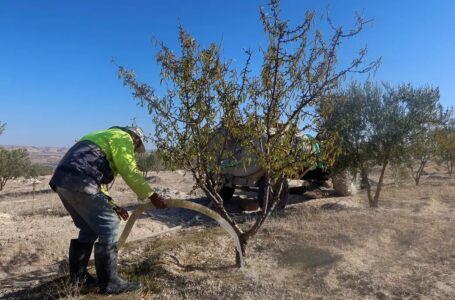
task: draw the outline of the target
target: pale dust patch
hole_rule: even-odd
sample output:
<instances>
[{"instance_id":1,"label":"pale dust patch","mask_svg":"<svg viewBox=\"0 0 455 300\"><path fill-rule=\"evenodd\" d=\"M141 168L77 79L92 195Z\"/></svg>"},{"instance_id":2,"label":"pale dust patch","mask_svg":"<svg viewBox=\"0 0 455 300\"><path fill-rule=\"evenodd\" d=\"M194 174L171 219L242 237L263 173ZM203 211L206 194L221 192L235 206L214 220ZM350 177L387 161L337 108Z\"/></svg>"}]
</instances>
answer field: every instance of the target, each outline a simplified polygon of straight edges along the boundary
<instances>
[{"instance_id":1,"label":"pale dust patch","mask_svg":"<svg viewBox=\"0 0 455 300\"><path fill-rule=\"evenodd\" d=\"M5 224L9 224L13 222L12 219L12 215L5 213L0 213L0 224L5 225Z\"/></svg>"},{"instance_id":2,"label":"pale dust patch","mask_svg":"<svg viewBox=\"0 0 455 300\"><path fill-rule=\"evenodd\" d=\"M439 281L435 283L435 288L442 291L443 292L448 295L455 295L455 285L453 284L450 285L446 283Z\"/></svg>"}]
</instances>

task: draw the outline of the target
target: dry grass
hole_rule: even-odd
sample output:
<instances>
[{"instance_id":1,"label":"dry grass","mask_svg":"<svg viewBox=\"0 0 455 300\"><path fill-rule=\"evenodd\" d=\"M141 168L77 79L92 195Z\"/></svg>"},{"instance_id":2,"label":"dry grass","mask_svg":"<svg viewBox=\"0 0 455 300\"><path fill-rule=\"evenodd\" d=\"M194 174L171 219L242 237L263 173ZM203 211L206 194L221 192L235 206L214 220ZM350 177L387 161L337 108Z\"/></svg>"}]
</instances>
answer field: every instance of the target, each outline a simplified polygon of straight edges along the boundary
<instances>
[{"instance_id":1,"label":"dry grass","mask_svg":"<svg viewBox=\"0 0 455 300\"><path fill-rule=\"evenodd\" d=\"M410 180L401 181L399 185L389 176L382 194L379 209L366 208L366 196L362 194L352 197L321 199L292 205L283 213L272 218L249 244L246 268L240 270L234 267L235 256L233 244L228 235L218 228L194 228L128 245L122 253L120 267L122 276L144 282L147 288L142 292L109 297L109 299L455 299L455 197L455 180L448 177L434 164L422 179L421 186L415 187ZM93 291L77 293L57 284L61 278L14 294L17 299L31 299L30 292L43 297L50 294L52 282L56 287L58 297L70 299L106 299ZM56 222L67 217L46 216ZM119 194L129 192L117 190ZM31 220L32 216L21 217Z\"/></svg>"}]
</instances>

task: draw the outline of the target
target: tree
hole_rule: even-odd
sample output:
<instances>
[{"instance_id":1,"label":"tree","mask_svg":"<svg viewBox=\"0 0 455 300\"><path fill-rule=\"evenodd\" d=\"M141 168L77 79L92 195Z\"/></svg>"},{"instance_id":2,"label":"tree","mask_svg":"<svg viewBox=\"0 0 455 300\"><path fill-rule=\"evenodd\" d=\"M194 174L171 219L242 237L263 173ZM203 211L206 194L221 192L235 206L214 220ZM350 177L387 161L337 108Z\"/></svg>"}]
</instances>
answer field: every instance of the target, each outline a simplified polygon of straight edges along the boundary
<instances>
[{"instance_id":1,"label":"tree","mask_svg":"<svg viewBox=\"0 0 455 300\"><path fill-rule=\"evenodd\" d=\"M8 181L26 175L28 170L31 163L29 158L28 153L25 149L17 149L7 150L0 147L0 192L4 188Z\"/></svg>"},{"instance_id":2,"label":"tree","mask_svg":"<svg viewBox=\"0 0 455 300\"><path fill-rule=\"evenodd\" d=\"M136 155L136 159L138 168L143 174L144 177L147 177L149 171L160 171L165 169L164 161L162 159L158 151L153 151L151 152L144 153L138 154Z\"/></svg>"},{"instance_id":3,"label":"tree","mask_svg":"<svg viewBox=\"0 0 455 300\"><path fill-rule=\"evenodd\" d=\"M320 125L322 130L328 134L336 137L337 153L338 157L337 166L341 169L349 169L353 171L360 171L361 178L366 187L370 207L378 207L380 194L386 169L389 164L399 165L404 163L408 157L407 152L411 144L424 136L428 128L441 124L442 108L439 102L439 89L429 87L415 88L408 84L403 84L395 87L385 84L381 86L367 81L364 85L354 82L340 95L329 101L323 101L319 110L324 117ZM370 184L369 175L372 167L377 165L381 167L380 176L374 194Z\"/></svg>"},{"instance_id":4,"label":"tree","mask_svg":"<svg viewBox=\"0 0 455 300\"><path fill-rule=\"evenodd\" d=\"M345 67L337 66L337 53L343 40L358 35L366 22L359 16L356 27L348 31L334 27L332 21L328 20L334 31L329 39L324 38L322 32L315 28L315 12L306 12L302 23L293 28L280 17L279 1L272 0L268 8L260 11L261 20L269 45L261 52L263 61L259 73L251 70L252 51L247 49L245 66L240 70L233 69L229 63L222 60L220 47L212 43L203 49L181 26L179 32L180 56L161 43L157 43L159 50L157 61L161 68L161 82L167 91L163 97L157 97L153 88L144 83L138 82L134 73L120 66L119 75L125 85L133 89L133 94L153 117L156 125L155 143L167 161L180 165L192 174L197 186L202 189L221 215L234 229L239 238L244 255L247 243L271 214L279 200L286 177L297 173L309 163L310 154L296 150L297 138L300 131L309 129L318 117L312 108L337 87L346 74L353 72L367 72L377 67L378 61L364 65L365 49ZM233 139L265 169L265 180L261 191L264 196L263 210L250 227L240 227L224 208L220 190L220 173L222 162L234 155L225 145Z\"/></svg>"},{"instance_id":5,"label":"tree","mask_svg":"<svg viewBox=\"0 0 455 300\"><path fill-rule=\"evenodd\" d=\"M434 138L434 132L427 129L422 132L422 134L416 136L410 143L408 149L409 158L406 164L416 185L419 185L421 176L422 176L425 166L435 153L436 149ZM415 161L418 161L417 169L415 169Z\"/></svg>"},{"instance_id":6,"label":"tree","mask_svg":"<svg viewBox=\"0 0 455 300\"><path fill-rule=\"evenodd\" d=\"M436 154L440 161L446 163L447 170L450 176L452 176L454 170L455 162L455 127L452 123L452 125L447 126L436 131L434 136L436 147Z\"/></svg>"},{"instance_id":7,"label":"tree","mask_svg":"<svg viewBox=\"0 0 455 300\"><path fill-rule=\"evenodd\" d=\"M404 153L404 165L408 168L413 179L416 185L419 185L421 176L423 175L424 169L430 159L436 157L437 153L437 149L436 136L440 129L450 123L450 119L453 113L452 107L445 110L441 109L437 112L435 112L435 122L430 123L422 126L421 130L419 132L415 132L411 138L405 142L406 150ZM415 167L416 160L418 163L417 170Z\"/></svg>"},{"instance_id":8,"label":"tree","mask_svg":"<svg viewBox=\"0 0 455 300\"><path fill-rule=\"evenodd\" d=\"M27 177L36 178L40 176L52 175L53 173L53 168L49 166L41 164L31 163L33 164L30 164L27 171L26 172L25 176Z\"/></svg>"}]
</instances>

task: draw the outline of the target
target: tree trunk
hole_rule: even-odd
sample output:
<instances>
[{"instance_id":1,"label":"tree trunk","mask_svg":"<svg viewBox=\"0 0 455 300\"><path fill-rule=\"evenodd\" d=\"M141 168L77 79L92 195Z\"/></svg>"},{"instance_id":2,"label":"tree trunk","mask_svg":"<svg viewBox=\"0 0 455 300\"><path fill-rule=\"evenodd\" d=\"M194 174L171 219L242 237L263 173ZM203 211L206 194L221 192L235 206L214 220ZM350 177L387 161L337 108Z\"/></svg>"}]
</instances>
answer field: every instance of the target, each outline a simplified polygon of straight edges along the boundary
<instances>
[{"instance_id":1,"label":"tree trunk","mask_svg":"<svg viewBox=\"0 0 455 300\"><path fill-rule=\"evenodd\" d=\"M418 187L420 180L421 176L423 173L424 168L427 162L427 159L422 159L419 166L418 170L417 170L414 178L415 182L415 183Z\"/></svg>"},{"instance_id":2,"label":"tree trunk","mask_svg":"<svg viewBox=\"0 0 455 300\"><path fill-rule=\"evenodd\" d=\"M371 207L373 200L372 192L370 182L369 184L368 172L365 168L361 168L361 179L367 191L367 194L370 207Z\"/></svg>"},{"instance_id":3,"label":"tree trunk","mask_svg":"<svg viewBox=\"0 0 455 300\"><path fill-rule=\"evenodd\" d=\"M372 202L370 202L370 207L375 208L376 208L380 206L378 205L380 193L382 189L383 181L386 168L388 164L388 160L385 160L383 163L380 176L376 189L374 197Z\"/></svg>"},{"instance_id":4,"label":"tree trunk","mask_svg":"<svg viewBox=\"0 0 455 300\"><path fill-rule=\"evenodd\" d=\"M370 208L377 208L379 207L378 202L374 197L373 200L369 202Z\"/></svg>"},{"instance_id":5,"label":"tree trunk","mask_svg":"<svg viewBox=\"0 0 455 300\"><path fill-rule=\"evenodd\" d=\"M9 178L5 177L4 178L0 178L0 191L2 191L7 182Z\"/></svg>"},{"instance_id":6,"label":"tree trunk","mask_svg":"<svg viewBox=\"0 0 455 300\"><path fill-rule=\"evenodd\" d=\"M240 245L240 249L245 262L246 250L249 236L249 232L243 232L242 230L236 223L229 215L225 209L223 205L221 196L217 194L215 195L211 192L209 187L205 186L200 186L204 191L213 204L215 204L216 209L217 213L231 225L235 232L239 240ZM238 252L235 247L236 258L235 259L237 267L242 267L241 260Z\"/></svg>"},{"instance_id":7,"label":"tree trunk","mask_svg":"<svg viewBox=\"0 0 455 300\"><path fill-rule=\"evenodd\" d=\"M274 208L280 199L280 196L283 191L283 180L287 180L283 176L279 185L277 192L271 193L269 192L270 186L270 180L267 180L268 176L266 176L266 180L264 186L264 207L262 213L258 214L254 224L246 231L238 235L241 249L243 257L246 258L246 251L249 240L256 234L265 221L271 214ZM236 265L240 267L240 257L236 251ZM266 208L271 205L271 209Z\"/></svg>"},{"instance_id":8,"label":"tree trunk","mask_svg":"<svg viewBox=\"0 0 455 300\"><path fill-rule=\"evenodd\" d=\"M241 249L242 255L244 259L245 260L247 252L246 251L247 246L249 238L250 235L246 234L243 234L239 236L240 247ZM240 268L241 266L241 261L239 255L239 254L237 251L237 249L235 249L236 257L236 266Z\"/></svg>"}]
</instances>

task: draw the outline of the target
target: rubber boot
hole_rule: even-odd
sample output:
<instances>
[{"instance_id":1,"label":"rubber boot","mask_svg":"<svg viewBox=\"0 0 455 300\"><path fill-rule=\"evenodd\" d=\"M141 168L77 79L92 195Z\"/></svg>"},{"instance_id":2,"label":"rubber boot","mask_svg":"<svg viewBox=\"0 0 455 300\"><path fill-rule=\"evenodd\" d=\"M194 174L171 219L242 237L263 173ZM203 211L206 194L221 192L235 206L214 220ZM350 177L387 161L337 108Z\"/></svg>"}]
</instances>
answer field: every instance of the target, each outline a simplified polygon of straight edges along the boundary
<instances>
[{"instance_id":1,"label":"rubber boot","mask_svg":"<svg viewBox=\"0 0 455 300\"><path fill-rule=\"evenodd\" d=\"M95 265L98 278L99 282L100 293L107 294L117 294L141 289L144 286L138 282L129 282L122 279L118 276L117 265L118 256L118 252L116 244L110 244L108 245L96 243L95 246Z\"/></svg>"},{"instance_id":2,"label":"rubber boot","mask_svg":"<svg viewBox=\"0 0 455 300\"><path fill-rule=\"evenodd\" d=\"M96 286L98 282L95 278L90 275L87 271L87 267L93 247L93 243L81 243L76 238L70 241L69 256L70 283L70 284L74 285L90 287Z\"/></svg>"}]
</instances>

